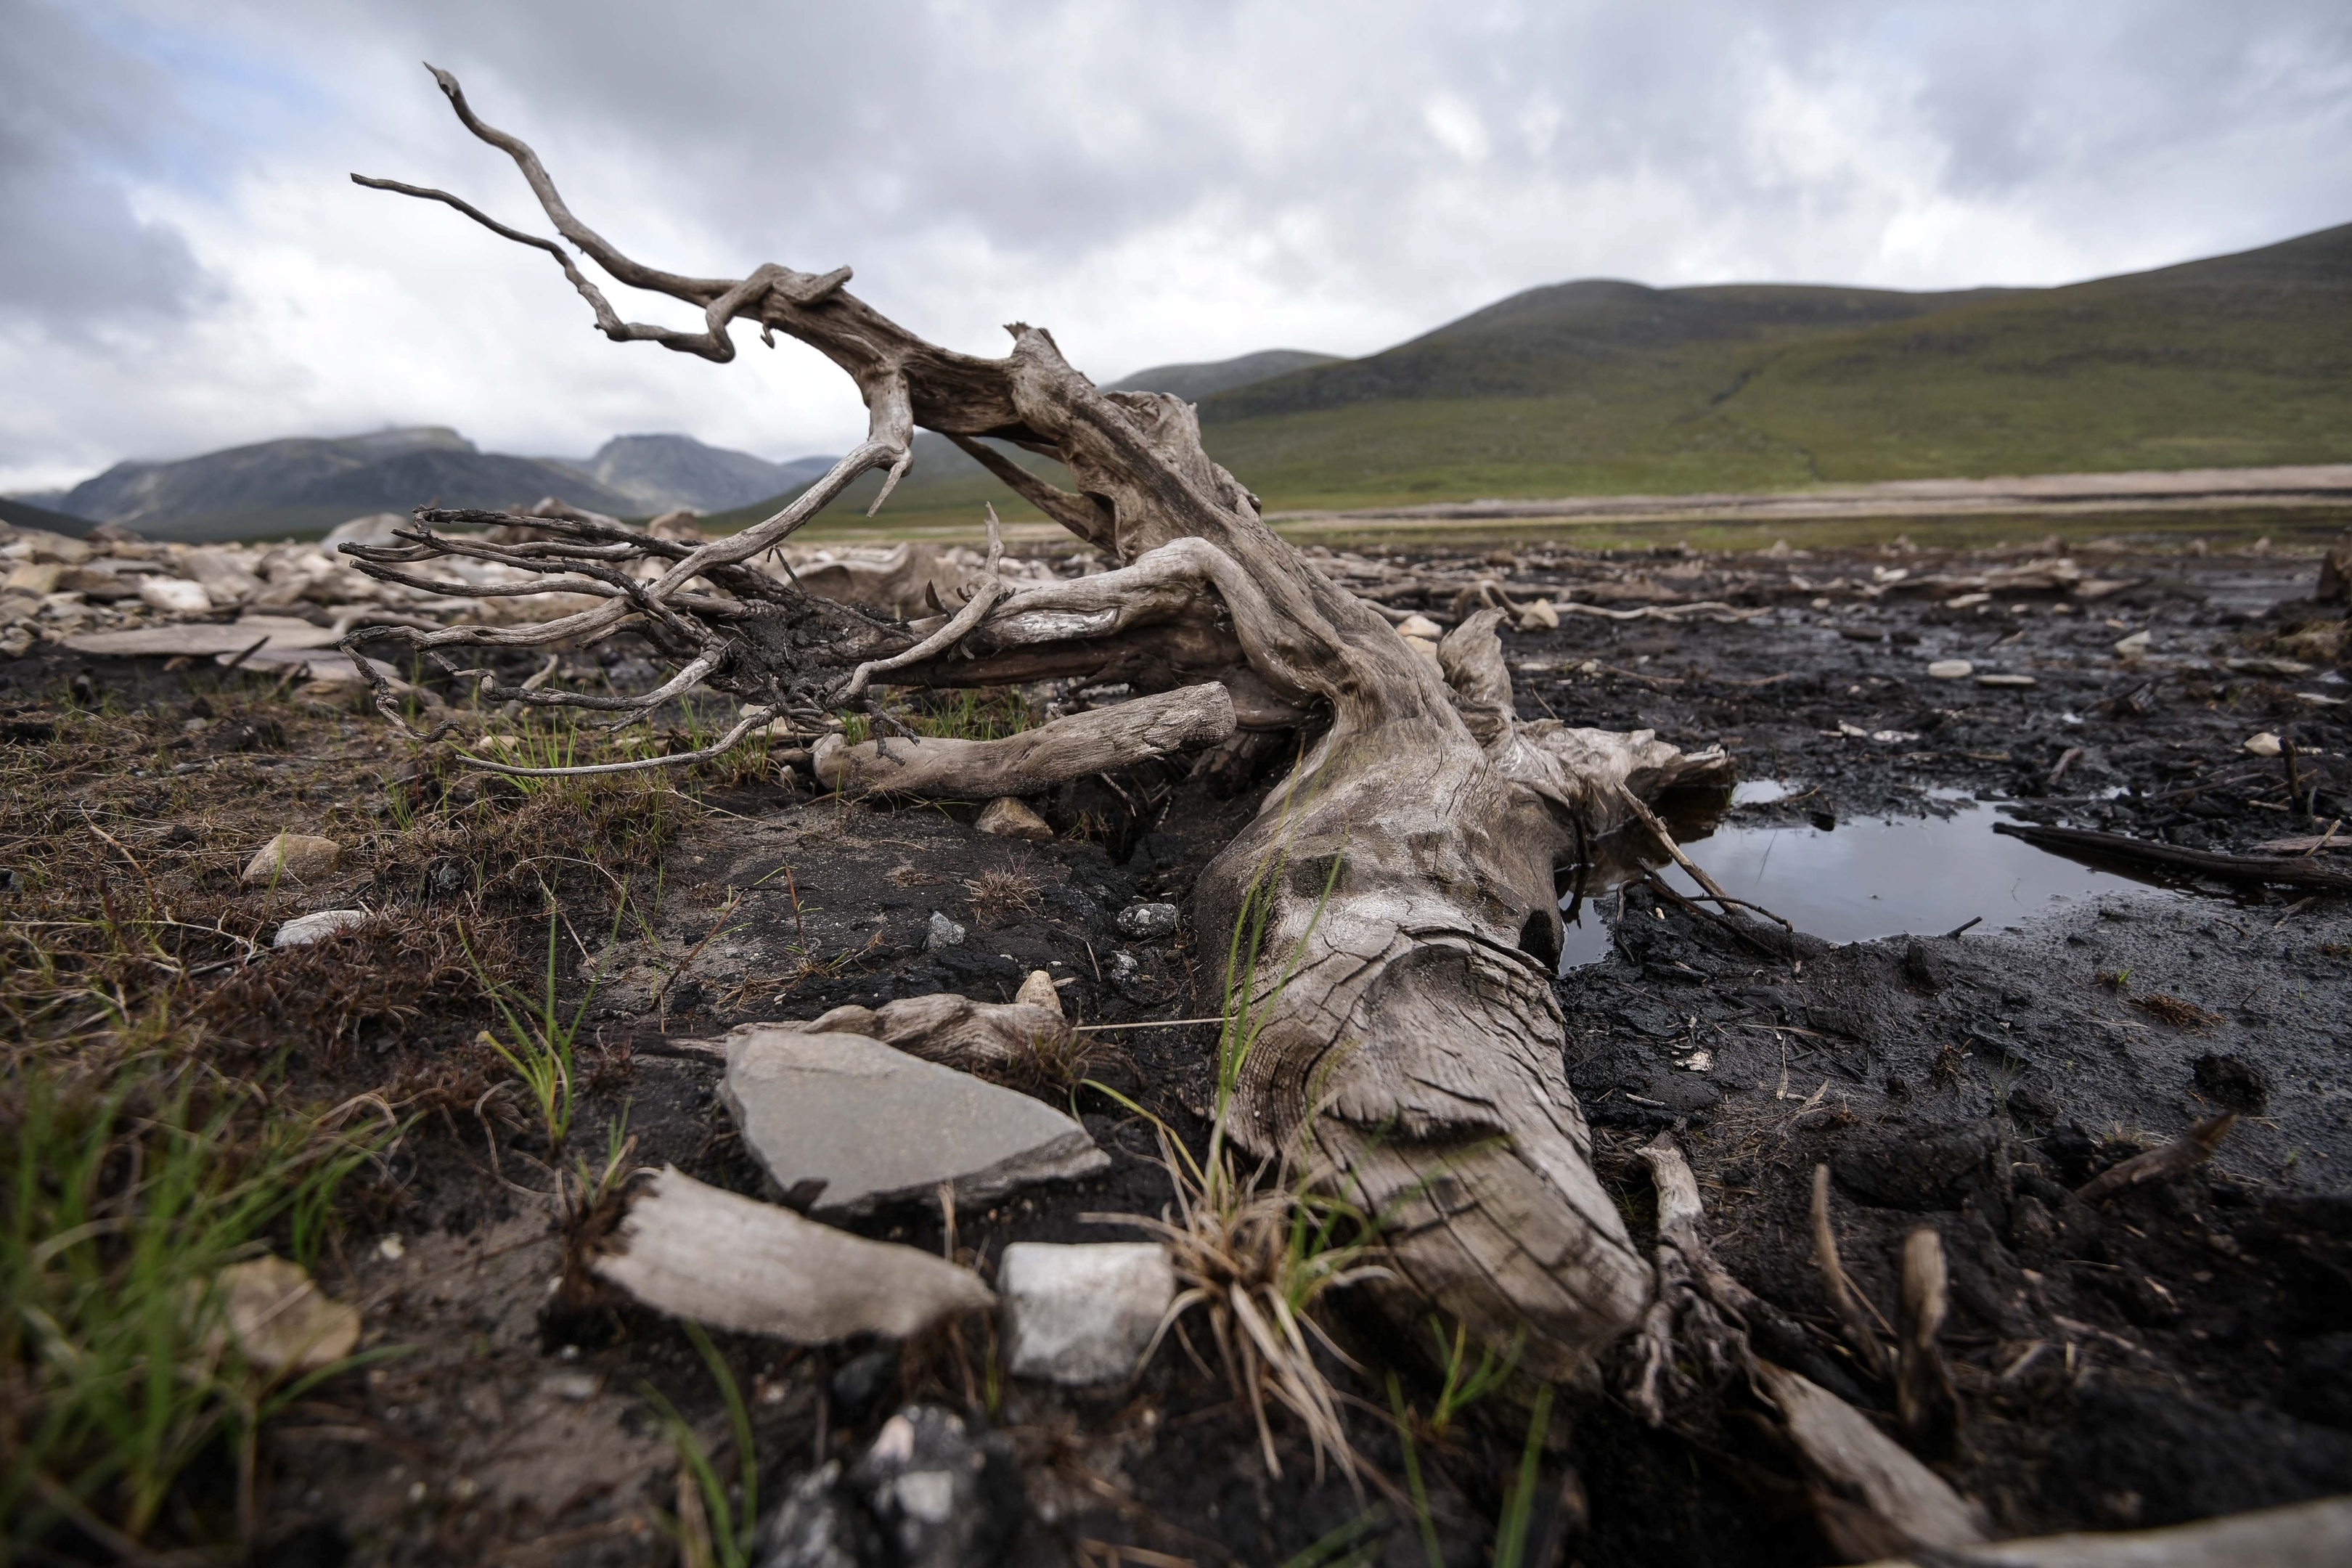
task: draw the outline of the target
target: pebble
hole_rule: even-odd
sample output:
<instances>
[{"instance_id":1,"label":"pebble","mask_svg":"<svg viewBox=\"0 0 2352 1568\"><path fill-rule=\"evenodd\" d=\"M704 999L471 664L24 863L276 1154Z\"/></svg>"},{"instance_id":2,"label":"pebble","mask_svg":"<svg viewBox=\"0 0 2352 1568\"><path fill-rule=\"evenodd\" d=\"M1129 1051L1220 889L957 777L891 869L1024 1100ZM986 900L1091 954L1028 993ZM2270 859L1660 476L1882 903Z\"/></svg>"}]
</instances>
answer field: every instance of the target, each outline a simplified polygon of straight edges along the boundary
<instances>
[{"instance_id":1,"label":"pebble","mask_svg":"<svg viewBox=\"0 0 2352 1568\"><path fill-rule=\"evenodd\" d=\"M347 909L319 911L285 921L279 928L271 944L275 948L282 949L310 944L365 922L370 917L366 910Z\"/></svg>"},{"instance_id":2,"label":"pebble","mask_svg":"<svg viewBox=\"0 0 2352 1568\"><path fill-rule=\"evenodd\" d=\"M996 836L1030 841L1049 841L1054 836L1051 826L1032 808L1016 797L1008 796L994 799L982 812L975 824L978 831Z\"/></svg>"},{"instance_id":3,"label":"pebble","mask_svg":"<svg viewBox=\"0 0 2352 1568\"><path fill-rule=\"evenodd\" d=\"M1003 1434L975 1434L961 1415L939 1406L910 1405L889 1417L865 1455L847 1471L846 1483L889 1539L888 1562L908 1568L961 1568L999 1561L1023 1521L1024 1499L1012 1443Z\"/></svg>"},{"instance_id":4,"label":"pebble","mask_svg":"<svg viewBox=\"0 0 2352 1568\"><path fill-rule=\"evenodd\" d=\"M215 1278L215 1294L227 1330L248 1362L263 1372L318 1371L347 1357L356 1349L361 1332L361 1315L357 1307L325 1297L300 1264L269 1255L223 1268Z\"/></svg>"},{"instance_id":5,"label":"pebble","mask_svg":"<svg viewBox=\"0 0 2352 1568\"><path fill-rule=\"evenodd\" d=\"M2281 740L2277 733L2273 731L2263 731L2249 737L2243 743L2243 750L2253 755L2263 757L2274 757L2282 754L2283 747Z\"/></svg>"},{"instance_id":6,"label":"pebble","mask_svg":"<svg viewBox=\"0 0 2352 1568\"><path fill-rule=\"evenodd\" d=\"M2118 658L2127 659L2137 658L2147 651L2150 642L2150 634L2145 630L2129 635L2117 640L2113 646L2113 650Z\"/></svg>"},{"instance_id":7,"label":"pebble","mask_svg":"<svg viewBox=\"0 0 2352 1568\"><path fill-rule=\"evenodd\" d=\"M1558 611L1547 597L1534 601L1521 609L1517 621L1517 629L1522 632L1558 629L1560 623Z\"/></svg>"},{"instance_id":8,"label":"pebble","mask_svg":"<svg viewBox=\"0 0 2352 1568\"><path fill-rule=\"evenodd\" d=\"M255 854L245 868L240 879L247 885L281 880L313 881L331 874L340 858L341 847L336 841L324 837L282 832Z\"/></svg>"},{"instance_id":9,"label":"pebble","mask_svg":"<svg viewBox=\"0 0 2352 1568\"><path fill-rule=\"evenodd\" d=\"M1033 969L1025 977L1013 998L1015 1004L1043 1007L1058 1014L1063 1011L1059 993L1049 972Z\"/></svg>"},{"instance_id":10,"label":"pebble","mask_svg":"<svg viewBox=\"0 0 2352 1568\"><path fill-rule=\"evenodd\" d=\"M816 1191L807 1211L819 1216L855 1215L904 1201L936 1206L940 1184L951 1182L960 1203L986 1203L1032 1183L1091 1175L1110 1163L1080 1124L1045 1102L851 1032L804 1033L792 1026L753 1026L731 1035L721 1095L749 1149L783 1193Z\"/></svg>"},{"instance_id":11,"label":"pebble","mask_svg":"<svg viewBox=\"0 0 2352 1568\"><path fill-rule=\"evenodd\" d=\"M1162 902L1131 904L1117 915L1116 924L1122 934L1133 940L1152 940L1174 935L1180 921L1180 912L1174 904Z\"/></svg>"},{"instance_id":12,"label":"pebble","mask_svg":"<svg viewBox=\"0 0 2352 1568\"><path fill-rule=\"evenodd\" d=\"M1955 680L1969 678L1975 669L1970 660L1954 658L1933 661L1927 666L1927 672L1931 679L1945 680Z\"/></svg>"},{"instance_id":13,"label":"pebble","mask_svg":"<svg viewBox=\"0 0 2352 1568\"><path fill-rule=\"evenodd\" d=\"M926 952L963 944L967 936L966 928L938 911L932 911L928 919L924 946Z\"/></svg>"},{"instance_id":14,"label":"pebble","mask_svg":"<svg viewBox=\"0 0 2352 1568\"><path fill-rule=\"evenodd\" d=\"M1158 1331L1177 1287L1167 1252L1156 1243L1102 1243L1070 1245L1023 1242L1006 1247L998 1271L1007 1366L1012 1374L1077 1386L1126 1380Z\"/></svg>"},{"instance_id":15,"label":"pebble","mask_svg":"<svg viewBox=\"0 0 2352 1568\"><path fill-rule=\"evenodd\" d=\"M2007 673L1992 673L1975 676L1975 683L1980 687L2004 689L2021 689L2037 687L2038 683L2036 678L2021 674Z\"/></svg>"}]
</instances>

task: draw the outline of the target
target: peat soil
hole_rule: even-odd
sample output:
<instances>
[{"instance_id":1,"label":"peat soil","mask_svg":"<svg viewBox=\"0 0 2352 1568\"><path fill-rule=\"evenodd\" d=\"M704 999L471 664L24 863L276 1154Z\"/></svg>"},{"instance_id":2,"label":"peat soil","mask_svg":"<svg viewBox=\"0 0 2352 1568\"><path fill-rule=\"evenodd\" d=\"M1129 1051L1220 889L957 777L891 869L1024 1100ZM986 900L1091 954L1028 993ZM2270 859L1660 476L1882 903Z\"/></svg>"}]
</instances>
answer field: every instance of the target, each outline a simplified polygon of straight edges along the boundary
<instances>
[{"instance_id":1,"label":"peat soil","mask_svg":"<svg viewBox=\"0 0 2352 1568\"><path fill-rule=\"evenodd\" d=\"M475 1036L491 1016L446 939L461 931L530 987L553 897L564 1004L586 1003L575 1152L625 1126L630 1160L769 1198L700 1056L668 1042L939 990L1008 1001L1028 970L1046 969L1083 1024L1131 1026L1214 1013L1224 932L1129 940L1115 917L1139 900L1178 904L1268 782L1223 799L1176 764L1077 785L1037 804L1058 837L1027 844L977 834L971 805L877 808L834 799L773 764L566 808L413 754L350 705L146 659L94 659L44 647L0 669L10 747L47 748L56 788L209 912L257 937L305 909L369 907L369 926L236 970L210 1006L223 1050L282 1061L292 1095L380 1094L408 1121L401 1145L349 1215L321 1283L365 1309L366 1343L406 1352L310 1391L263 1440L266 1563L669 1563L684 1468L650 1396L671 1401L729 1477L740 1464L716 1384L676 1324L627 1303L559 1296L563 1250L545 1145ZM1934 1462L2009 1533L2159 1524L2352 1489L2352 908L2344 898L2155 880L2025 915L1997 908L1967 931L1784 942L1660 897L1630 838L1562 875L1563 905L1611 933L1601 957L1562 972L1567 1060L1608 1181L1645 1245L1654 1208L1636 1146L1671 1130L1691 1154L1722 1260L1818 1337L1809 1371L1881 1415L1892 1400L1841 1348L1812 1249L1811 1175L1825 1162L1844 1266L1890 1320L1904 1237L1932 1225L1951 1260L1958 1426ZM1523 715L1724 746L1774 801L1672 800L1665 814L1704 868L1711 832L1974 812L2237 851L2352 817L2352 728L2340 618L2306 605L2314 565L2260 555L2108 559L2101 597L2026 587L1973 604L1885 588L1886 574L2000 568L1892 548L1832 557L1507 553L1389 562L1433 586L1389 601L1450 618L1485 576L1522 605L1540 595L1672 614L1504 633ZM1077 1393L1003 1380L982 1319L911 1343L803 1347L718 1336L750 1409L760 1499L771 1502L827 1458L852 1458L908 1399L965 1413L1019 1481L991 1493L1021 1563L1426 1562L1385 1374L1420 1414L1435 1397L1428 1334L1350 1316L1335 1326L1364 1370L1329 1363L1374 1482L1320 1476L1299 1431L1276 1414L1274 1476L1244 1406L1171 1337L1131 1386ZM1528 1563L1756 1564L1839 1561L1788 1478L1750 1447L1643 1427L1601 1377L1556 1405L1541 1452ZM954 1251L987 1273L1010 1241L1132 1238L1089 1215L1160 1212L1171 1194L1153 1126L1093 1087L1019 1085L1078 1112L1115 1163L1103 1175L955 1216L919 1207L859 1222L869 1234ZM1501 1389L1415 1446L1429 1531L1446 1563L1487 1563L1530 1425L1523 1391ZM1099 1027L1084 1068L1199 1147L1209 1110L1213 1026ZM2226 1109L2239 1119L2210 1164L2090 1205L2073 1194L2092 1175ZM235 868L278 827L336 836L350 850L330 882L238 890ZM2245 750L2261 731L2295 743L2295 797L2279 759ZM966 929L961 944L927 940L935 911ZM394 995L352 979L397 973Z\"/></svg>"}]
</instances>

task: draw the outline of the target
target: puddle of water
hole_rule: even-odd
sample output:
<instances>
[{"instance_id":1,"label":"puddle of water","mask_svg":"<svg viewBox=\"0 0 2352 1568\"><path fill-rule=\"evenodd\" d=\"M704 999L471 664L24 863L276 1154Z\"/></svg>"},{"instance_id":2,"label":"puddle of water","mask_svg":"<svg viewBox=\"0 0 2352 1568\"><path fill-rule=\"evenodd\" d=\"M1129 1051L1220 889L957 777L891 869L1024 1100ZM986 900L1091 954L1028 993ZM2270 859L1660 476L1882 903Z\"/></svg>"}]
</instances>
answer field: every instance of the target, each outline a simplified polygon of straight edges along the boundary
<instances>
[{"instance_id":1,"label":"puddle of water","mask_svg":"<svg viewBox=\"0 0 2352 1568\"><path fill-rule=\"evenodd\" d=\"M1781 781L1769 779L1744 780L1735 784L1731 795L1731 805L1736 805L1773 804L1788 798L1793 792L1790 786Z\"/></svg>"},{"instance_id":2,"label":"puddle of water","mask_svg":"<svg viewBox=\"0 0 2352 1568\"><path fill-rule=\"evenodd\" d=\"M2082 900L2118 893L2159 900L2182 896L2118 873L2082 865L1990 831L1996 814L1969 805L1948 818L1853 819L1827 831L1811 826L1674 826L1688 855L1731 895L1774 910L1807 934L1841 943L1905 933L1941 934L1976 917L1993 928ZM1561 971L1607 958L1612 940L1595 900L1638 873L1633 864L1605 861L1578 878L1584 902L1564 933ZM1601 847L1655 864L1632 832L1619 832ZM1676 866L1660 873L1677 890L1695 897L1701 889Z\"/></svg>"}]
</instances>

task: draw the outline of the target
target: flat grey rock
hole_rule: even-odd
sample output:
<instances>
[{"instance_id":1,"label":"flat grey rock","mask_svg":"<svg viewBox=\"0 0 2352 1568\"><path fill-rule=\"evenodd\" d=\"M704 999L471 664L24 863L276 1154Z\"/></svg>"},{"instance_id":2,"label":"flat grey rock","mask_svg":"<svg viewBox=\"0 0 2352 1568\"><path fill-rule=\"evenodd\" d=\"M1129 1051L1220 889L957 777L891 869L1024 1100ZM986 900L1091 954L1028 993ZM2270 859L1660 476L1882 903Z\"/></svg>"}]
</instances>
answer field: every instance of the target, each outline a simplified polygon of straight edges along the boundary
<instances>
[{"instance_id":1,"label":"flat grey rock","mask_svg":"<svg viewBox=\"0 0 2352 1568\"><path fill-rule=\"evenodd\" d=\"M1176 1279L1167 1252L1155 1242L1066 1245L1017 1242L1006 1248L998 1272L1007 1367L1013 1376L1045 1379L1072 1386L1122 1381L1130 1376L1156 1333L1176 1292Z\"/></svg>"},{"instance_id":2,"label":"flat grey rock","mask_svg":"<svg viewBox=\"0 0 2352 1568\"><path fill-rule=\"evenodd\" d=\"M313 649L331 647L339 638L334 631L295 617L252 616L229 624L203 622L149 626L128 630L78 635L65 638L65 646L78 652L98 655L183 655L201 657L239 652L266 638L263 653L276 649Z\"/></svg>"},{"instance_id":3,"label":"flat grey rock","mask_svg":"<svg viewBox=\"0 0 2352 1568\"><path fill-rule=\"evenodd\" d=\"M935 1203L940 1183L952 1183L959 1204L983 1204L1034 1182L1087 1176L1109 1164L1082 1126L1042 1101L903 1052L861 1035L754 1026L730 1036L722 1095L748 1145L778 1186L787 1194L816 1192L810 1213L852 1216L899 1201Z\"/></svg>"},{"instance_id":4,"label":"flat grey rock","mask_svg":"<svg viewBox=\"0 0 2352 1568\"><path fill-rule=\"evenodd\" d=\"M925 951L931 952L963 943L967 935L966 928L938 911L931 911L926 928Z\"/></svg>"}]
</instances>

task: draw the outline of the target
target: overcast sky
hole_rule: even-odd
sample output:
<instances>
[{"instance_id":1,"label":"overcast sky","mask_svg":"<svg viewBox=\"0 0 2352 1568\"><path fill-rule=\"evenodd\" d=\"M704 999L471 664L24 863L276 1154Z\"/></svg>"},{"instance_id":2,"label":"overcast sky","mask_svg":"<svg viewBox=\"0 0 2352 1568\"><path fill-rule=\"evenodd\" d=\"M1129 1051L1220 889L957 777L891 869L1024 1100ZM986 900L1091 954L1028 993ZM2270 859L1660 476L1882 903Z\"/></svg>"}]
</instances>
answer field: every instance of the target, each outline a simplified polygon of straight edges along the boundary
<instances>
[{"instance_id":1,"label":"overcast sky","mask_svg":"<svg viewBox=\"0 0 2352 1568\"><path fill-rule=\"evenodd\" d=\"M281 436L447 423L496 450L577 455L617 432L677 430L774 458L838 449L863 427L848 382L797 344L766 351L747 328L731 366L604 340L547 257L502 242L446 209L352 186L351 170L450 188L520 227L551 233L507 160L463 133L418 61L455 70L479 112L535 143L582 217L646 261L710 276L777 260L814 271L850 263L864 299L937 342L994 355L1009 320L1049 325L1072 360L1097 376L1281 345L1363 354L1526 287L1598 274L1650 282L1840 281L1904 288L2062 282L2252 247L2352 219L2352 6L2340 0L1992 0L1909 7L1815 0L1501 4L1480 0L1097 0L1094 3L520 0L0 0L0 490L71 482L122 458L167 458ZM680 306L623 295L624 312L691 325Z\"/></svg>"}]
</instances>

